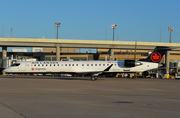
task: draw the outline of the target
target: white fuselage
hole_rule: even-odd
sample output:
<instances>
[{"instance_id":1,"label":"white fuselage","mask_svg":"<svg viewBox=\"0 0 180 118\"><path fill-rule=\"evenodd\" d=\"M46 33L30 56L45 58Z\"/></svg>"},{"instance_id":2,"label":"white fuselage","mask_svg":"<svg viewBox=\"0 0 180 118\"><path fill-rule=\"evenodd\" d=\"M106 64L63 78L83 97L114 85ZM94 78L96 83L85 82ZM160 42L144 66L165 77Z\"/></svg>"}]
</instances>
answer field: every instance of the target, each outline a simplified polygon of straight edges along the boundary
<instances>
[{"instance_id":1,"label":"white fuselage","mask_svg":"<svg viewBox=\"0 0 180 118\"><path fill-rule=\"evenodd\" d=\"M141 72L153 69L158 68L158 63L148 62L138 61L142 64L134 67L125 67L124 65L124 61L31 61L28 62L17 62L16 61L17 65L11 66L5 69L4 72L11 73L86 73L96 73L104 71L107 68L111 65L113 66L107 71L104 72L106 73L116 73L135 72Z\"/></svg>"}]
</instances>

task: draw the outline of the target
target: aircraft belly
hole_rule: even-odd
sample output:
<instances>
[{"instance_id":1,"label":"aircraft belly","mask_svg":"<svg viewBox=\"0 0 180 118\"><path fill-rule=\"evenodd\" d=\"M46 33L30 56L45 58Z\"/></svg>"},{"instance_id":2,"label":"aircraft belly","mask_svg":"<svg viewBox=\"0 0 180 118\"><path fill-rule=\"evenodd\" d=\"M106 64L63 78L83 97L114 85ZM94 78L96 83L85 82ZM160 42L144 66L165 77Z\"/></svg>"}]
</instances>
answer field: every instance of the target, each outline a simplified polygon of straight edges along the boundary
<instances>
[{"instance_id":1,"label":"aircraft belly","mask_svg":"<svg viewBox=\"0 0 180 118\"><path fill-rule=\"evenodd\" d=\"M130 67L119 66L111 68L109 71L110 72L141 72L153 69L158 68L158 64L156 63L142 63L144 64L140 66Z\"/></svg>"}]
</instances>

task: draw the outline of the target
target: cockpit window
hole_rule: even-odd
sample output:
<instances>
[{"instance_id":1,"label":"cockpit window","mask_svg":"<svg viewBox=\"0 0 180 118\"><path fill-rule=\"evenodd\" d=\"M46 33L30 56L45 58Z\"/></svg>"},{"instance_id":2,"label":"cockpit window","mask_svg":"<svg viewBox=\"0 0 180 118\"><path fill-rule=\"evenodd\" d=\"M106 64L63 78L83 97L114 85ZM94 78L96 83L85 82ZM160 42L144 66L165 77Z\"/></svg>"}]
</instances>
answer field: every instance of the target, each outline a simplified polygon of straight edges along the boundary
<instances>
[{"instance_id":1,"label":"cockpit window","mask_svg":"<svg viewBox=\"0 0 180 118\"><path fill-rule=\"evenodd\" d=\"M19 63L15 63L10 66L19 66L21 64Z\"/></svg>"}]
</instances>

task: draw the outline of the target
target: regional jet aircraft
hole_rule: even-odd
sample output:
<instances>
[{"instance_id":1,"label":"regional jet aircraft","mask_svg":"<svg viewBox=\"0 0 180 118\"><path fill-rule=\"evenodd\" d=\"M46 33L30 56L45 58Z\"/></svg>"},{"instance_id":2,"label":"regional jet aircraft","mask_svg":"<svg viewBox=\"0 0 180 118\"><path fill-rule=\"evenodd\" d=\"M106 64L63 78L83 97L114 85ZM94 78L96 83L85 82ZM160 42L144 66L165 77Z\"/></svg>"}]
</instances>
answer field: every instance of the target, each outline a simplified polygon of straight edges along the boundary
<instances>
[{"instance_id":1,"label":"regional jet aircraft","mask_svg":"<svg viewBox=\"0 0 180 118\"><path fill-rule=\"evenodd\" d=\"M148 70L150 70L158 68L158 64L163 56L166 52L167 50L171 50L171 48L162 46L157 46L151 54L145 59L137 61L133 60L115 61L34 61L24 62L26 61L21 62L17 62L12 65L4 70L7 74L31 74L31 73L35 74L42 73L40 74L52 73L56 73L61 74L59 73L78 74L87 74L91 75L91 80L96 80L99 75L103 74L122 73L126 73L143 72L145 77L146 76L148 75ZM11 76L14 77L14 76L15 75Z\"/></svg>"}]
</instances>

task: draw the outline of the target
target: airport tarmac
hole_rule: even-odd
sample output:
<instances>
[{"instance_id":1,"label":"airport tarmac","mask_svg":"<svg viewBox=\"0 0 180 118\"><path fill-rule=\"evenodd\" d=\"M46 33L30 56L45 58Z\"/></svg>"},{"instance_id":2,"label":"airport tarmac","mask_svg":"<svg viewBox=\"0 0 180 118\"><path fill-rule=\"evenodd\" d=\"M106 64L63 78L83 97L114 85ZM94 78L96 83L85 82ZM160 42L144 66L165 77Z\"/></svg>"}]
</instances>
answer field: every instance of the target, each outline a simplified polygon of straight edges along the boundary
<instances>
[{"instance_id":1,"label":"airport tarmac","mask_svg":"<svg viewBox=\"0 0 180 118\"><path fill-rule=\"evenodd\" d=\"M100 78L96 81L91 81L89 77L48 77L40 76L36 77L32 76L17 76L13 79L8 76L4 76L0 75L0 118L171 118L180 118L180 81L176 80L164 79L136 79L114 78Z\"/></svg>"}]
</instances>

